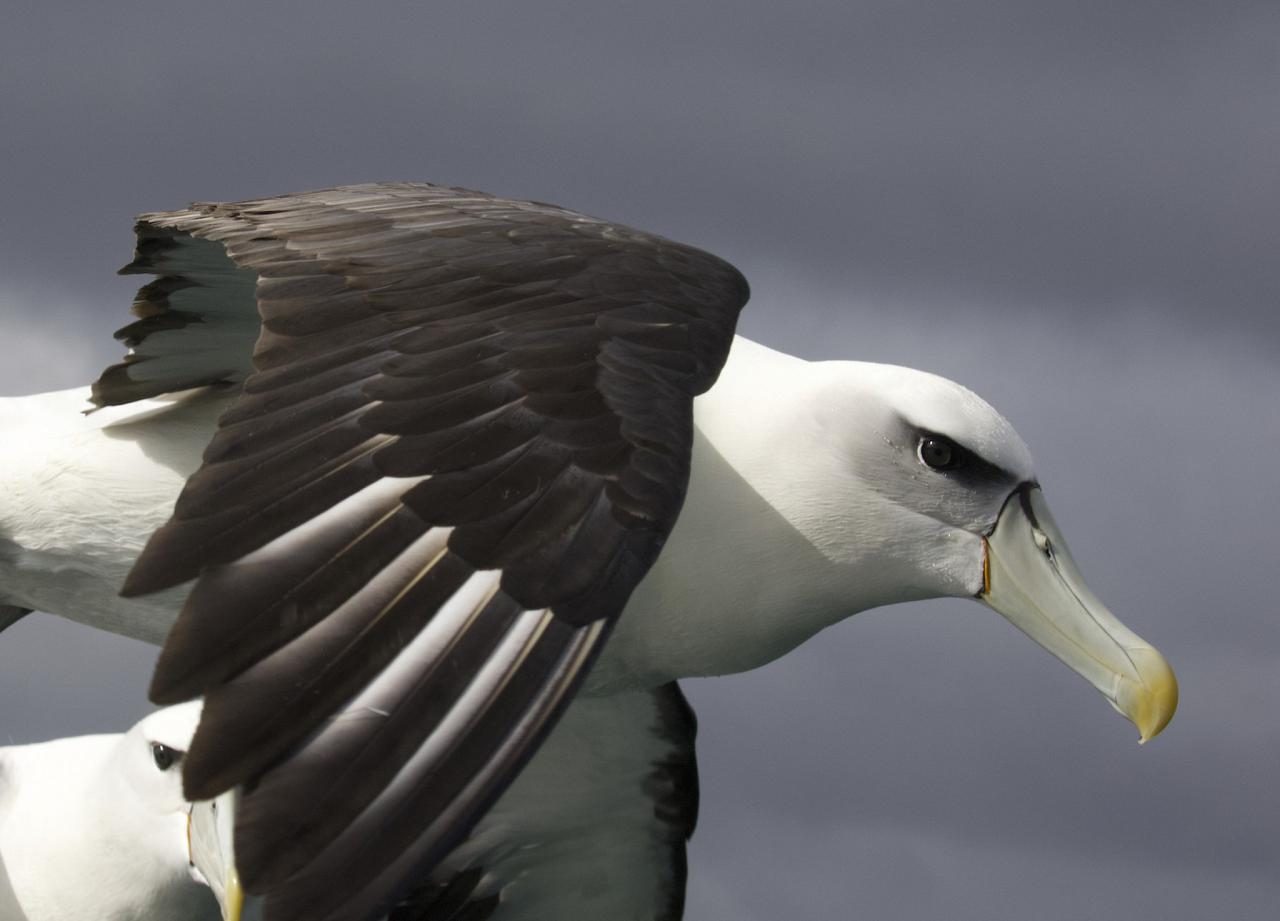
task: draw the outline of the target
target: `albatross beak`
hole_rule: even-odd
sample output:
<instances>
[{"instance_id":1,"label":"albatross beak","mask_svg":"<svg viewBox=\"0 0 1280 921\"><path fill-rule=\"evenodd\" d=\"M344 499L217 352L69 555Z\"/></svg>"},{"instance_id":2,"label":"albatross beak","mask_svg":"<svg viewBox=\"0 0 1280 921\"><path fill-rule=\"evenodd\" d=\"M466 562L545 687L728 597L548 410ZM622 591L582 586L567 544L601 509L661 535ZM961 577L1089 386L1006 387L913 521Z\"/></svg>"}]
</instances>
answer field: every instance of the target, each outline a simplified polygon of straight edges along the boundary
<instances>
[{"instance_id":1,"label":"albatross beak","mask_svg":"<svg viewBox=\"0 0 1280 921\"><path fill-rule=\"evenodd\" d=\"M210 887L221 908L224 921L240 921L243 908L244 898L235 864L233 839L236 791L230 791L213 800L193 804L189 817L188 836L189 858L193 876Z\"/></svg>"},{"instance_id":2,"label":"albatross beak","mask_svg":"<svg viewBox=\"0 0 1280 921\"><path fill-rule=\"evenodd\" d=\"M1142 743L1158 734L1169 722L1178 704L1178 687L1173 672L1161 654L1117 620L1086 587L1038 487L1027 484L1019 488L1006 503L989 538L985 539L984 590L978 597L1097 688L1114 707L1137 726Z\"/></svg>"}]
</instances>

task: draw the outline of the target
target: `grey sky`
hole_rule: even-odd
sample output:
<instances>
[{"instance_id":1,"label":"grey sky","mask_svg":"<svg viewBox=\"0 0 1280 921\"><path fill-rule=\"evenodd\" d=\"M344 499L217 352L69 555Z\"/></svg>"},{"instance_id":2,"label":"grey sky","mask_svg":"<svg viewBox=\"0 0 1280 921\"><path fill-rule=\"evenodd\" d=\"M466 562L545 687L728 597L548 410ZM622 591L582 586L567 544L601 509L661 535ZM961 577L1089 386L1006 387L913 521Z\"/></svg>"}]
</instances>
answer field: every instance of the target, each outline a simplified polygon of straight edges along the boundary
<instances>
[{"instance_id":1,"label":"grey sky","mask_svg":"<svg viewBox=\"0 0 1280 921\"><path fill-rule=\"evenodd\" d=\"M1032 448L1053 510L1092 586L1118 615L1167 654L1182 681L1182 708L1166 733L1148 746L1088 687L993 614L972 602L935 602L863 613L763 671L688 686L702 719L703 821L692 850L690 921L852 917L885 920L1269 917L1280 902L1280 798L1272 778L1280 758L1280 623L1274 598L1276 487L1270 463L1280 455L1280 258L1280 5L1266 3L1022 2L558 2L329 4L52 4L7 10L0 43L0 318L9 345L0 364L0 389L11 394L81 384L118 353L107 334L124 323L133 282L111 274L129 258L134 212L370 179L421 178L548 200L694 242L733 260L754 284L743 332L808 357L853 357L919 366L964 381L1005 412ZM143 712L151 649L43 617L0 636L0 739L122 728Z\"/></svg>"}]
</instances>

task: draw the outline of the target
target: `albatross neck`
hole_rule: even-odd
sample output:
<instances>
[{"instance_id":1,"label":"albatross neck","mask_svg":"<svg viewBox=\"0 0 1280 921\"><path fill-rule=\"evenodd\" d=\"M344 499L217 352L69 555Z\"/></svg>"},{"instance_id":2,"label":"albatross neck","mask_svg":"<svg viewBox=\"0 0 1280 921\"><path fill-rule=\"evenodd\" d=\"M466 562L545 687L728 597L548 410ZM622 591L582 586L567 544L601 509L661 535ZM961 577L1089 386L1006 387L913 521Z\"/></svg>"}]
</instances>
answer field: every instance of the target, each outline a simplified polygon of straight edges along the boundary
<instances>
[{"instance_id":1,"label":"albatross neck","mask_svg":"<svg viewBox=\"0 0 1280 921\"><path fill-rule=\"evenodd\" d=\"M695 401L695 434L690 485L684 508L658 561L632 597L587 687L592 694L653 685L676 678L742 672L777 658L827 626L861 610L900 599L874 571L878 561L870 556L856 565L831 560L806 534L795 512L797 470L808 461L817 423L810 394L821 384L822 367L738 337L716 386Z\"/></svg>"}]
</instances>

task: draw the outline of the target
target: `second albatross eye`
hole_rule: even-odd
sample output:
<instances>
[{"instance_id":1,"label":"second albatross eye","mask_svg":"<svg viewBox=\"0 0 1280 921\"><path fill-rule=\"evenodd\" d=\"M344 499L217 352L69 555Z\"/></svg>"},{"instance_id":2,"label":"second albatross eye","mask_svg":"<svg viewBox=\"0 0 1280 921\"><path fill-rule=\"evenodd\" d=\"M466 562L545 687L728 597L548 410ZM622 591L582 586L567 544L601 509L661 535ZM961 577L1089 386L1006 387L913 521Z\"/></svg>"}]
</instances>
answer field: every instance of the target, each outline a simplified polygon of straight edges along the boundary
<instances>
[{"instance_id":1,"label":"second albatross eye","mask_svg":"<svg viewBox=\"0 0 1280 921\"><path fill-rule=\"evenodd\" d=\"M151 749L154 763L161 772L166 771L181 758L182 752L171 748L160 743L152 742Z\"/></svg>"},{"instance_id":2,"label":"second albatross eye","mask_svg":"<svg viewBox=\"0 0 1280 921\"><path fill-rule=\"evenodd\" d=\"M918 451L920 459L926 466L938 470L948 469L954 466L958 460L959 452L954 443L944 437L932 435L926 435L921 439Z\"/></svg>"}]
</instances>

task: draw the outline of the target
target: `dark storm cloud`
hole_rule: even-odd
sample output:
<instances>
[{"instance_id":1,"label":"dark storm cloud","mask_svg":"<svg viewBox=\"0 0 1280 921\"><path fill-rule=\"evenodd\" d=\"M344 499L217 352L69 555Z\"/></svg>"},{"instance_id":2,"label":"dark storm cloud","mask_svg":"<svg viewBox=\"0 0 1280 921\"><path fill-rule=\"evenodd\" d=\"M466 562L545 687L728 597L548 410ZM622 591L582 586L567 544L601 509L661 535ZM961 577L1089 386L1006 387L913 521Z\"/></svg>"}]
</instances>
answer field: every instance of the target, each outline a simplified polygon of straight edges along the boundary
<instances>
[{"instance_id":1,"label":"dark storm cloud","mask_svg":"<svg viewBox=\"0 0 1280 921\"><path fill-rule=\"evenodd\" d=\"M1280 623L1273 598L1275 489L1269 461L1280 454L1277 217L1280 213L1280 7L1267 3L729 3L635 4L560 2L210 5L88 4L8 10L0 41L0 321L9 347L0 363L0 393L77 385L119 353L106 333L125 322L133 282L110 275L130 255L129 218L140 210L377 178L424 178L556 201L704 245L736 261L754 284L743 332L810 358L852 357L924 367L966 383L1006 413L1031 447L1050 503L1091 585L1120 617L1167 653L1182 681L1183 705L1168 732L1145 748L1095 693L987 609L944 601L864 613L761 672L689 686L701 716L705 812L693 851L690 920L857 917L878 919L1259 917L1276 905L1280 805L1271 777L1280 758ZM141 715L152 649L36 618L0 638L0 739L123 727Z\"/></svg>"},{"instance_id":2,"label":"dark storm cloud","mask_svg":"<svg viewBox=\"0 0 1280 921\"><path fill-rule=\"evenodd\" d=\"M1279 195L1272 154L1280 144L1280 8L1273 3L726 3L430 3L193 6L176 15L170 3L65 4L11 10L0 46L0 97L10 130L3 148L5 269L72 272L84 283L122 258L105 244L138 207L173 207L193 197L226 198L370 178L433 178L557 200L709 244L740 261L774 258L869 288L958 292L1032 310L1047 291L1061 295L1086 312L1154 302L1197 324L1209 308L1229 310L1275 338L1270 308L1280 284L1280 261L1273 258ZM12 262L25 249L35 261Z\"/></svg>"}]
</instances>

